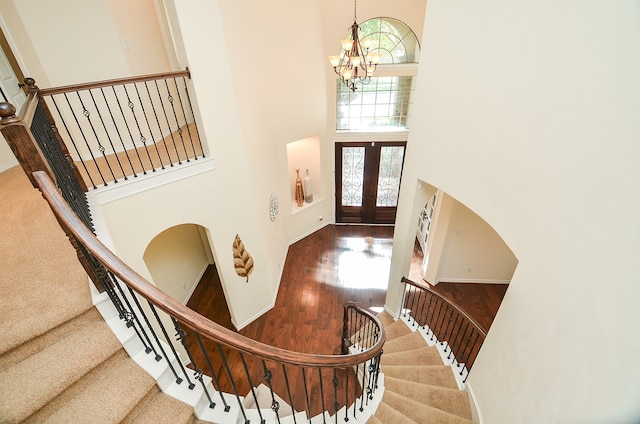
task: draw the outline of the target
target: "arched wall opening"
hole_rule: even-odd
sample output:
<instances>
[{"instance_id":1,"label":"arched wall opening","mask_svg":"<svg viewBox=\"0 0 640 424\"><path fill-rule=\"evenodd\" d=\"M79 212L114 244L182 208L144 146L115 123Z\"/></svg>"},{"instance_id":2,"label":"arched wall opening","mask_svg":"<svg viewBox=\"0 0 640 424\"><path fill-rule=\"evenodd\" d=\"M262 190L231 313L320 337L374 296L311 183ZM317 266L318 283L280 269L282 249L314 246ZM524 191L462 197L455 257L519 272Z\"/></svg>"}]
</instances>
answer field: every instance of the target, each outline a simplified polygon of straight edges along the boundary
<instances>
[{"instance_id":1,"label":"arched wall opening","mask_svg":"<svg viewBox=\"0 0 640 424\"><path fill-rule=\"evenodd\" d=\"M186 304L201 278L209 266L215 264L212 248L205 228L196 224L181 224L167 229L155 236L148 245L143 255L143 259L156 286L173 298L181 303Z\"/></svg>"},{"instance_id":2,"label":"arched wall opening","mask_svg":"<svg viewBox=\"0 0 640 424\"><path fill-rule=\"evenodd\" d=\"M445 192L423 181L419 181L414 201L419 205L424 205L417 213L415 220L415 238L410 270L408 274L411 280L426 282L437 290L440 283L447 287L441 289L453 292L460 292L476 293L479 285L491 285L478 292L484 292L491 296L493 301L498 298L498 307L517 268L518 260L512 250L488 223L465 205ZM481 303L484 299L477 299L477 303ZM495 316L496 309L490 313ZM472 316L474 311L467 310ZM465 304L458 305L465 309Z\"/></svg>"}]
</instances>

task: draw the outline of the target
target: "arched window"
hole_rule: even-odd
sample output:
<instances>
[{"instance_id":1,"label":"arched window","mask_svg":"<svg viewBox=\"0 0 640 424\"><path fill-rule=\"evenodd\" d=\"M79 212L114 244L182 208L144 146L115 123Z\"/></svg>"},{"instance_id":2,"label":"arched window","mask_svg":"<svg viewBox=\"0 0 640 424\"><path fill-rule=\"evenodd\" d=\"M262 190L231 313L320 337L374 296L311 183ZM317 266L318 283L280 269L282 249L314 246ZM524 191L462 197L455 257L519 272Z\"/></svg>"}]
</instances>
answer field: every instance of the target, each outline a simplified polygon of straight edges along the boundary
<instances>
[{"instance_id":1,"label":"arched window","mask_svg":"<svg viewBox=\"0 0 640 424\"><path fill-rule=\"evenodd\" d=\"M420 50L419 43L415 34L408 26L396 19L379 17L364 21L360 26L360 38L372 38L374 42L370 50L381 55L380 63L368 84L359 85L356 91L352 91L338 80L337 91L336 129L350 131L381 131L409 128L409 112Z\"/></svg>"}]
</instances>

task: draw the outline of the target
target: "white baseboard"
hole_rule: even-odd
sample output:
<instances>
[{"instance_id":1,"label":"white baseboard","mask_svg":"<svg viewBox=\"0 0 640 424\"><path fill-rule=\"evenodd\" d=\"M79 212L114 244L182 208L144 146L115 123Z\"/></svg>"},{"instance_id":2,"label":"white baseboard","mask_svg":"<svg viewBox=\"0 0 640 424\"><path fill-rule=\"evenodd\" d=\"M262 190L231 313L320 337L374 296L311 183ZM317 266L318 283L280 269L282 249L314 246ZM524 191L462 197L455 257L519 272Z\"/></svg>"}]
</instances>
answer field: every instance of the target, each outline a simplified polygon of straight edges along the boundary
<instances>
[{"instance_id":1,"label":"white baseboard","mask_svg":"<svg viewBox=\"0 0 640 424\"><path fill-rule=\"evenodd\" d=\"M213 263L205 262L205 263L202 269L199 273L195 280L195 282L193 283L191 288L184 298L183 305L186 305L190 299L198 285L203 276L210 265L213 265Z\"/></svg>"},{"instance_id":2,"label":"white baseboard","mask_svg":"<svg viewBox=\"0 0 640 424\"><path fill-rule=\"evenodd\" d=\"M285 262L288 255L290 244L284 254L284 258L282 259L278 277L277 282L277 287L274 292L274 296L270 304L265 308L244 322L239 324L235 322L232 317L232 323L237 330L238 331L250 324L261 316L265 313L271 310L275 305L279 291L280 286L284 269Z\"/></svg>"},{"instance_id":3,"label":"white baseboard","mask_svg":"<svg viewBox=\"0 0 640 424\"><path fill-rule=\"evenodd\" d=\"M15 159L14 159L10 161L2 164L0 164L0 172L3 172L16 166L19 165L18 161Z\"/></svg>"},{"instance_id":4,"label":"white baseboard","mask_svg":"<svg viewBox=\"0 0 640 424\"><path fill-rule=\"evenodd\" d=\"M323 221L316 227L306 232L294 239L290 241L289 242L289 246L301 240L328 225L332 225L332 222L325 222Z\"/></svg>"},{"instance_id":5,"label":"white baseboard","mask_svg":"<svg viewBox=\"0 0 640 424\"><path fill-rule=\"evenodd\" d=\"M471 385L468 381L465 384L465 389L468 393L470 406L471 409L472 419L474 423L483 424L482 414L481 414L475 394Z\"/></svg>"},{"instance_id":6,"label":"white baseboard","mask_svg":"<svg viewBox=\"0 0 640 424\"><path fill-rule=\"evenodd\" d=\"M505 280L483 279L473 279L451 278L440 278L434 283L432 283L427 280L430 284L435 285L441 282L444 283L470 283L491 284L509 284L511 280Z\"/></svg>"}]
</instances>

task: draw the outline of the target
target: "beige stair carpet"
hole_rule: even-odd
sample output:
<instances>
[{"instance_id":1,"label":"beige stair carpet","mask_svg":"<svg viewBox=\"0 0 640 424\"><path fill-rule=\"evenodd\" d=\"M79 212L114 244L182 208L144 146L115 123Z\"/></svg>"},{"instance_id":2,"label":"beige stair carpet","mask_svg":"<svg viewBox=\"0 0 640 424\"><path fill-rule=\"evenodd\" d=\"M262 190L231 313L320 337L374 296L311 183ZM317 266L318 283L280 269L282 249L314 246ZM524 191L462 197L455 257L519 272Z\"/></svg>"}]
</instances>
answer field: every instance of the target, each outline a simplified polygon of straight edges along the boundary
<instances>
[{"instance_id":1,"label":"beige stair carpet","mask_svg":"<svg viewBox=\"0 0 640 424\"><path fill-rule=\"evenodd\" d=\"M387 342L384 347L381 362L381 370L384 376L385 393L376 412L366 423L371 424L431 423L436 424L471 424L471 414L467 394L459 390L452 369L444 365L437 348L428 346L422 335L409 329L404 322L394 320L385 312L378 316L385 328Z\"/></svg>"},{"instance_id":2,"label":"beige stair carpet","mask_svg":"<svg viewBox=\"0 0 640 424\"><path fill-rule=\"evenodd\" d=\"M194 417L192 408L160 392L152 378L130 359L98 312L92 305L87 275L77 260L76 254L38 190L34 189L20 168L16 167L0 173L0 222L0 341L0 423L119 423L128 416L131 423L204 423Z\"/></svg>"}]
</instances>

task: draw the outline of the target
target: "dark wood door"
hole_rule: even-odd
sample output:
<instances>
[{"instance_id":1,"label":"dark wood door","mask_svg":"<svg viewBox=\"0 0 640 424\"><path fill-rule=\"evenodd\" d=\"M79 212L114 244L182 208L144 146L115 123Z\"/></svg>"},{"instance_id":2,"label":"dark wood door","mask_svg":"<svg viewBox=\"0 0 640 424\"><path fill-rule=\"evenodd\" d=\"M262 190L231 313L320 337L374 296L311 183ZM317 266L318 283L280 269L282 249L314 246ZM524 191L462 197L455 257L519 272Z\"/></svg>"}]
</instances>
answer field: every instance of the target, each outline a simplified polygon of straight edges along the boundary
<instances>
[{"instance_id":1,"label":"dark wood door","mask_svg":"<svg viewBox=\"0 0 640 424\"><path fill-rule=\"evenodd\" d=\"M406 142L350 142L346 143L336 143L336 223L389 224L394 224L395 220Z\"/></svg>"}]
</instances>

